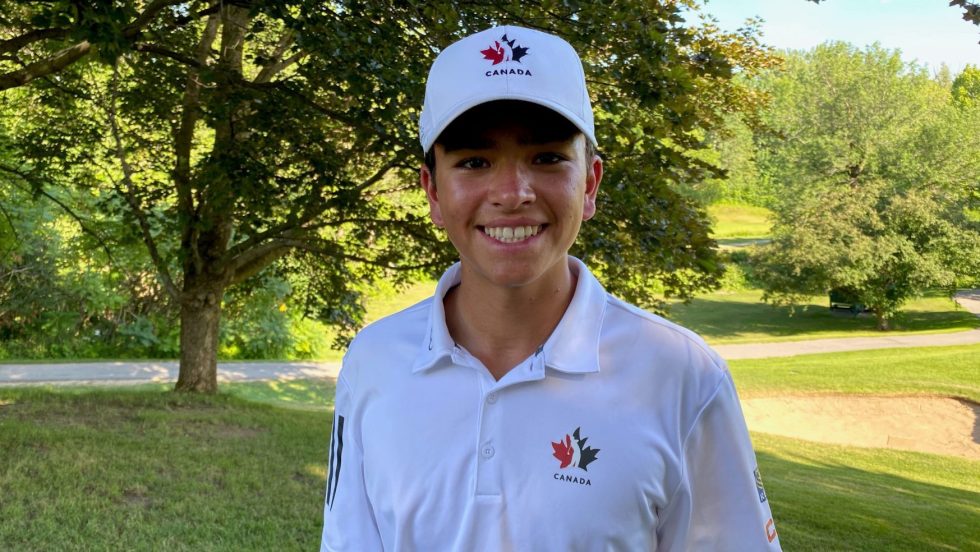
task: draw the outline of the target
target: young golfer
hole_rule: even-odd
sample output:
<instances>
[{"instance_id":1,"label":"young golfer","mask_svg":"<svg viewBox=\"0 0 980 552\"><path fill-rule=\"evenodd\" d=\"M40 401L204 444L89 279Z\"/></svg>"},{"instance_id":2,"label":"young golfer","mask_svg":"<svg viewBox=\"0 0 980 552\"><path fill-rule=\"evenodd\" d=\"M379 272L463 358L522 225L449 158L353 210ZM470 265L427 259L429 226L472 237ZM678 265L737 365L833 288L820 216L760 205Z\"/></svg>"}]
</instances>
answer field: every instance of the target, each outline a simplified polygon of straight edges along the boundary
<instances>
[{"instance_id":1,"label":"young golfer","mask_svg":"<svg viewBox=\"0 0 980 552\"><path fill-rule=\"evenodd\" d=\"M426 160L420 176L434 224L444 229L461 259L444 273L432 298L366 327L352 342L338 380L321 550L328 551L768 551L779 550L778 538L733 383L725 363L692 332L610 296L582 262L567 255L583 222L593 217L604 165L597 154L592 111L581 62L572 47L558 36L507 25L473 34L444 49L430 69L419 132Z\"/></svg>"}]
</instances>

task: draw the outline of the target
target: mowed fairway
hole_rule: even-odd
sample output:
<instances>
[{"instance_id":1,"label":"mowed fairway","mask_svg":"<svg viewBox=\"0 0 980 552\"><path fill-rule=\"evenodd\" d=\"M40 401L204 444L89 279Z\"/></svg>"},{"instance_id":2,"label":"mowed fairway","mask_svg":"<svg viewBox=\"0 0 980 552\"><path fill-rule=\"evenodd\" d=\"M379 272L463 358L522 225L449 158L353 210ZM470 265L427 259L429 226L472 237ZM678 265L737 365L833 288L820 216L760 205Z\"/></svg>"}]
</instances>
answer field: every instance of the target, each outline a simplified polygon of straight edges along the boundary
<instances>
[{"instance_id":1,"label":"mowed fairway","mask_svg":"<svg viewBox=\"0 0 980 552\"><path fill-rule=\"evenodd\" d=\"M885 337L898 334L922 334L964 331L980 327L980 318L959 307L953 300L938 294L931 294L907 303L892 322L892 330L888 332L877 331L875 318L867 314L856 316L847 311L831 311L826 297L814 297L807 303L793 308L782 306L778 307L762 302L762 291L757 289L734 291L720 291L698 297L687 303L675 303L670 306L668 318L699 333L710 343L753 343L847 337Z\"/></svg>"},{"instance_id":2,"label":"mowed fairway","mask_svg":"<svg viewBox=\"0 0 980 552\"><path fill-rule=\"evenodd\" d=\"M217 398L174 395L157 385L134 388L0 388L0 520L0 550L94 549L99 550L312 550L318 543L334 386L325 380L228 384ZM980 548L980 479L980 462L932 454L829 445L758 433L752 436L784 550L967 550ZM980 347L966 347L879 351L733 363L733 374L743 396L814 392L980 396L980 382L970 363L980 352Z\"/></svg>"},{"instance_id":3,"label":"mowed fairway","mask_svg":"<svg viewBox=\"0 0 980 552\"><path fill-rule=\"evenodd\" d=\"M980 550L980 461L936 454L822 444L755 432L753 439L785 550ZM969 346L881 350L768 359L731 361L731 370L742 397L809 395L900 397L954 397L974 402L980 401L980 345ZM980 439L974 430L973 441ZM931 423L944 424L939 418Z\"/></svg>"}]
</instances>

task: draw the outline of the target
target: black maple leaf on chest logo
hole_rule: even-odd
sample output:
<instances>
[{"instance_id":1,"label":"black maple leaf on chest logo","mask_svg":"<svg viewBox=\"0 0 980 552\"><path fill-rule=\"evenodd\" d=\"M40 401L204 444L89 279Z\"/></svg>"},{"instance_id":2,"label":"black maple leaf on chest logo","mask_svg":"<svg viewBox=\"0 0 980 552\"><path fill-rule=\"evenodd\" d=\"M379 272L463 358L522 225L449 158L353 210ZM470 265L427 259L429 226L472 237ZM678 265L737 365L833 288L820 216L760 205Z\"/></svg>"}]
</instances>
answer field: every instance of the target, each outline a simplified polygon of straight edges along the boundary
<instances>
[{"instance_id":1,"label":"black maple leaf on chest logo","mask_svg":"<svg viewBox=\"0 0 980 552\"><path fill-rule=\"evenodd\" d=\"M562 469L572 466L580 468L586 471L589 464L597 459L597 454L602 449L596 449L585 445L589 438L581 438L580 427L575 430L571 436L566 434L565 438L557 442L552 442L553 451L553 456L561 462L560 467Z\"/></svg>"}]
</instances>

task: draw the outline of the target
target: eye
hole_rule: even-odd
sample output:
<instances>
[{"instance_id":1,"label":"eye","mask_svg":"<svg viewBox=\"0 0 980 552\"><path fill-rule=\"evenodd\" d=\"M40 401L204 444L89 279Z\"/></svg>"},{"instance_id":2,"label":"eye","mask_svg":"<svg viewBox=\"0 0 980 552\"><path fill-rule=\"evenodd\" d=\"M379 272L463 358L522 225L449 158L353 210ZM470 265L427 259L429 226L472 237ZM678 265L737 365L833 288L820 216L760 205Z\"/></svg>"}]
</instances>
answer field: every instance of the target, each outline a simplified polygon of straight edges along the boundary
<instances>
[{"instance_id":1,"label":"eye","mask_svg":"<svg viewBox=\"0 0 980 552\"><path fill-rule=\"evenodd\" d=\"M550 165L559 163L567 159L565 156L554 152L546 152L535 155L533 161L535 164Z\"/></svg>"},{"instance_id":2,"label":"eye","mask_svg":"<svg viewBox=\"0 0 980 552\"><path fill-rule=\"evenodd\" d=\"M479 157L469 157L461 160L454 166L465 169L478 169L485 168L489 166L489 162L485 158Z\"/></svg>"}]
</instances>

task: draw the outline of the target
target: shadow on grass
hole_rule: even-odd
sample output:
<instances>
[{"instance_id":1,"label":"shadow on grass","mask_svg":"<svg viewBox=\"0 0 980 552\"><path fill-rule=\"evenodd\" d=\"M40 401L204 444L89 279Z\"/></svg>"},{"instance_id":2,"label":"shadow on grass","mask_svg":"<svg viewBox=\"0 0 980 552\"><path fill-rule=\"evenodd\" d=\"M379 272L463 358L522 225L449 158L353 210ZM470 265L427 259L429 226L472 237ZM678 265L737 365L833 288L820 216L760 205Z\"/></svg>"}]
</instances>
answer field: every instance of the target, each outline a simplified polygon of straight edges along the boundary
<instances>
[{"instance_id":1,"label":"shadow on grass","mask_svg":"<svg viewBox=\"0 0 980 552\"><path fill-rule=\"evenodd\" d=\"M789 337L793 336L818 337L822 333L872 332L885 336L889 333L877 331L875 317L869 314L854 315L847 311L832 310L825 306L813 304L795 308L773 305L757 301L710 298L697 298L686 304L673 305L669 313L670 319L707 337L717 339L735 338L745 335L763 335L771 337ZM949 310L936 312L910 311L899 313L892 321L893 331L941 331L964 330L980 327L980 318L964 311Z\"/></svg>"},{"instance_id":2,"label":"shadow on grass","mask_svg":"<svg viewBox=\"0 0 980 552\"><path fill-rule=\"evenodd\" d=\"M909 478L853 467L846 460L839 462L800 457L798 462L780 455L756 452L777 523L781 542L785 550L817 551L836 550L886 550L890 551L965 550L980 550L980 526L976 522L980 507L980 493L962 489L917 481ZM921 455L926 465L915 469L942 469L945 457ZM958 464L968 479L971 465L967 460Z\"/></svg>"},{"instance_id":3,"label":"shadow on grass","mask_svg":"<svg viewBox=\"0 0 980 552\"><path fill-rule=\"evenodd\" d=\"M328 379L316 380L312 379L282 380L247 382L239 382L223 385L222 391L234 396L250 401L288 407L320 410L333 408L335 389L335 381Z\"/></svg>"},{"instance_id":4,"label":"shadow on grass","mask_svg":"<svg viewBox=\"0 0 980 552\"><path fill-rule=\"evenodd\" d=\"M330 425L329 413L259 405L229 394L206 396L127 388L87 388L81 391L36 387L0 389L0 550L311 550L319 541Z\"/></svg>"}]
</instances>

